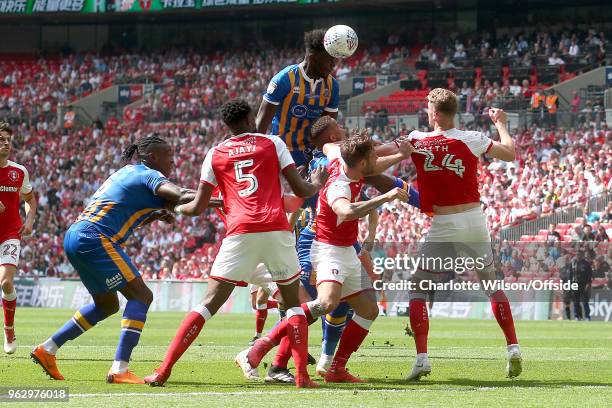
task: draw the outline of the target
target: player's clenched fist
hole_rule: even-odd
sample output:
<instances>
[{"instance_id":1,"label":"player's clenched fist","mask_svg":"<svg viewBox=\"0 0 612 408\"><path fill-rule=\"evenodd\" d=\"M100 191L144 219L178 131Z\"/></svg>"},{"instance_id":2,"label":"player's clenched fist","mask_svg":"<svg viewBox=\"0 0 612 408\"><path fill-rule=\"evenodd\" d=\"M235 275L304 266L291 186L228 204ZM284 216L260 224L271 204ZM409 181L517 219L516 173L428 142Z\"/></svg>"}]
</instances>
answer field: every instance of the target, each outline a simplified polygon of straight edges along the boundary
<instances>
[{"instance_id":1,"label":"player's clenched fist","mask_svg":"<svg viewBox=\"0 0 612 408\"><path fill-rule=\"evenodd\" d=\"M415 152L415 148L414 147L407 138L405 139L401 139L401 138L396 140L397 145L400 152L404 157L408 158L411 154Z\"/></svg>"},{"instance_id":2,"label":"player's clenched fist","mask_svg":"<svg viewBox=\"0 0 612 408\"><path fill-rule=\"evenodd\" d=\"M5 211L5 207L3 203L0 200L0 213L3 213Z\"/></svg>"},{"instance_id":3,"label":"player's clenched fist","mask_svg":"<svg viewBox=\"0 0 612 408\"><path fill-rule=\"evenodd\" d=\"M500 123L505 124L507 121L507 115L502 109L496 108L489 108L488 111L489 116L495 124L496 123Z\"/></svg>"},{"instance_id":4,"label":"player's clenched fist","mask_svg":"<svg viewBox=\"0 0 612 408\"><path fill-rule=\"evenodd\" d=\"M388 201L392 201L396 199L405 202L408 200L409 195L407 191L406 190L396 187L384 194L387 197Z\"/></svg>"},{"instance_id":5,"label":"player's clenched fist","mask_svg":"<svg viewBox=\"0 0 612 408\"><path fill-rule=\"evenodd\" d=\"M320 188L324 185L327 180L329 176L329 174L326 169L325 167L318 167L313 171L312 172L310 178L312 183Z\"/></svg>"}]
</instances>

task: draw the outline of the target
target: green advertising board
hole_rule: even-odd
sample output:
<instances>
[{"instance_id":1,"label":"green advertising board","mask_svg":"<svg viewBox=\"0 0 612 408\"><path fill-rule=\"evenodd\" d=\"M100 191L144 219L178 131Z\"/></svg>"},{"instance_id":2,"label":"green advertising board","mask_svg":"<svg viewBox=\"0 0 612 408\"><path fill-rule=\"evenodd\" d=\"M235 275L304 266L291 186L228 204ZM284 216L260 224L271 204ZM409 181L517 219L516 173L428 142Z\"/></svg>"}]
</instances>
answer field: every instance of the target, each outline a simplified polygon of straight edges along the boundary
<instances>
[{"instance_id":1,"label":"green advertising board","mask_svg":"<svg viewBox=\"0 0 612 408\"><path fill-rule=\"evenodd\" d=\"M106 11L106 0L0 0L0 13L13 14L51 13L89 13L102 12Z\"/></svg>"},{"instance_id":2,"label":"green advertising board","mask_svg":"<svg viewBox=\"0 0 612 408\"><path fill-rule=\"evenodd\" d=\"M129 12L152 11L159 11L177 9L199 9L215 7L242 6L275 5L273 4L313 4L327 2L329 1L309 0L117 0L116 11Z\"/></svg>"},{"instance_id":3,"label":"green advertising board","mask_svg":"<svg viewBox=\"0 0 612 408\"><path fill-rule=\"evenodd\" d=\"M0 14L68 13L101 13L109 11L126 12L141 12L189 9L198 10L219 7L231 7L294 4L312 4L336 2L341 0L0 0Z\"/></svg>"}]
</instances>

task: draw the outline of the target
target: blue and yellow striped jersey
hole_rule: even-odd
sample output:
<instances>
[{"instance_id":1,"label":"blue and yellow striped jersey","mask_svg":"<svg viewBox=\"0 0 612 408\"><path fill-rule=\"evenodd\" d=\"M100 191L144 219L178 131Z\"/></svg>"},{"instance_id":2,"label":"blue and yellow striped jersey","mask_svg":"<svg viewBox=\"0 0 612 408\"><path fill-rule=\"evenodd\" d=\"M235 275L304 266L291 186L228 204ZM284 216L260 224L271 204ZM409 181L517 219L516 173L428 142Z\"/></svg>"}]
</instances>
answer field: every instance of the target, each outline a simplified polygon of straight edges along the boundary
<instances>
[{"instance_id":1,"label":"blue and yellow striped jersey","mask_svg":"<svg viewBox=\"0 0 612 408\"><path fill-rule=\"evenodd\" d=\"M156 195L157 188L168 180L161 172L152 169L143 164L127 165L116 172L107 179L92 197L91 201L74 223L85 221L94 225L100 233L110 238L113 243L122 244L130 237L134 229L149 217L150 213L163 208L166 201Z\"/></svg>"},{"instance_id":2,"label":"blue and yellow striped jersey","mask_svg":"<svg viewBox=\"0 0 612 408\"><path fill-rule=\"evenodd\" d=\"M330 75L324 79L313 80L307 76L302 63L288 66L273 77L263 97L266 101L278 106L272 124L272 133L280 136L285 142L290 151L302 151L312 147L309 142L309 134L312 123L318 119L324 112L337 112L339 100L339 86L337 80Z\"/></svg>"},{"instance_id":3,"label":"blue and yellow striped jersey","mask_svg":"<svg viewBox=\"0 0 612 408\"><path fill-rule=\"evenodd\" d=\"M300 233L305 227L309 226L314 218L314 209L310 207L302 208L299 216L294 228L296 235L296 243L299 239Z\"/></svg>"}]
</instances>

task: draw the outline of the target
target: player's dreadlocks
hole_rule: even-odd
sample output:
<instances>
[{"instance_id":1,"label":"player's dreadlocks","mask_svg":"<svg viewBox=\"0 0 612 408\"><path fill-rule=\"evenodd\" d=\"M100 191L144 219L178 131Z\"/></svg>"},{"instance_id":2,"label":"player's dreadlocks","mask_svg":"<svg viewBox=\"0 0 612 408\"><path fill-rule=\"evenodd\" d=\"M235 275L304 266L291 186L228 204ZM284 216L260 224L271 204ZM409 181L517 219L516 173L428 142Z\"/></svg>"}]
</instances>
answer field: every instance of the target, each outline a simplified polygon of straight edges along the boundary
<instances>
[{"instance_id":1,"label":"player's dreadlocks","mask_svg":"<svg viewBox=\"0 0 612 408\"><path fill-rule=\"evenodd\" d=\"M10 135L14 134L13 133L9 123L5 121L0 121L0 132L5 132L9 134Z\"/></svg>"},{"instance_id":2,"label":"player's dreadlocks","mask_svg":"<svg viewBox=\"0 0 612 408\"><path fill-rule=\"evenodd\" d=\"M251 110L251 108L246 100L242 99L233 99L226 103L221 107L221 113L222 119L225 124L229 126L234 125L238 123L248 116Z\"/></svg>"},{"instance_id":3,"label":"player's dreadlocks","mask_svg":"<svg viewBox=\"0 0 612 408\"><path fill-rule=\"evenodd\" d=\"M155 147L161 145L167 145L167 142L156 134L151 135L140 139L135 143L129 146L122 154L121 160L125 164L129 163L132 159L135 153L137 153L140 160L144 159L151 151Z\"/></svg>"},{"instance_id":4,"label":"player's dreadlocks","mask_svg":"<svg viewBox=\"0 0 612 408\"><path fill-rule=\"evenodd\" d=\"M324 44L324 38L326 31L322 29L316 29L309 31L305 32L304 37L304 42L305 48L307 53L312 53L318 51L325 51Z\"/></svg>"}]
</instances>

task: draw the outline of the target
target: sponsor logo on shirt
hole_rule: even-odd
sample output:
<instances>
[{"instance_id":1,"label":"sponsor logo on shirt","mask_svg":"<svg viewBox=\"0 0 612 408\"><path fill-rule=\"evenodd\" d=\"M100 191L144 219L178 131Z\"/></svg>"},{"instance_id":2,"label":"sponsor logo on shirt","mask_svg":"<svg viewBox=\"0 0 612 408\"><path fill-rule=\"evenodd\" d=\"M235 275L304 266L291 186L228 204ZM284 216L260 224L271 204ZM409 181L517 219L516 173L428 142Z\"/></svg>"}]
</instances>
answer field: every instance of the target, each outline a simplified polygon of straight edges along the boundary
<instances>
[{"instance_id":1,"label":"sponsor logo on shirt","mask_svg":"<svg viewBox=\"0 0 612 408\"><path fill-rule=\"evenodd\" d=\"M293 116L298 117L296 118L301 118L305 117L308 111L308 108L304 105L294 105L291 110Z\"/></svg>"},{"instance_id":2,"label":"sponsor logo on shirt","mask_svg":"<svg viewBox=\"0 0 612 408\"><path fill-rule=\"evenodd\" d=\"M0 192L9 192L13 193L18 191L18 189L17 187L9 186L0 186Z\"/></svg>"}]
</instances>

